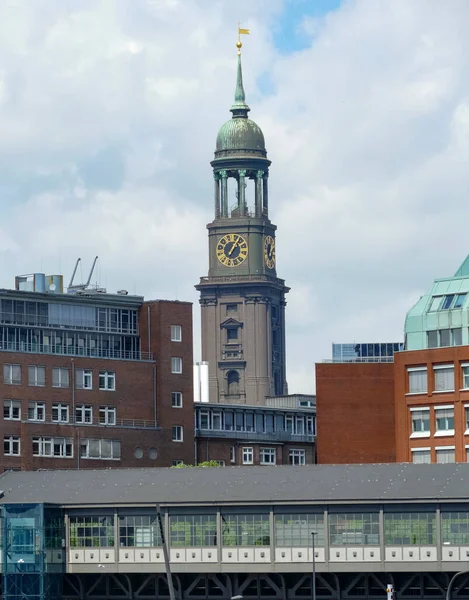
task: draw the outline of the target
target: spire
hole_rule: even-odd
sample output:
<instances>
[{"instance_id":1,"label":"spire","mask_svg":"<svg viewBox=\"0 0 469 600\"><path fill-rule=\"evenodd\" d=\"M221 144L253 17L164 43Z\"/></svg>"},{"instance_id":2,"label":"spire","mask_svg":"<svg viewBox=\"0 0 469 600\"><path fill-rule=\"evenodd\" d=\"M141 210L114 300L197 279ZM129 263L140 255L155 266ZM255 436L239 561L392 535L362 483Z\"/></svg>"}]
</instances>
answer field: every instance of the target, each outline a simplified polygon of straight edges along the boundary
<instances>
[{"instance_id":1,"label":"spire","mask_svg":"<svg viewBox=\"0 0 469 600\"><path fill-rule=\"evenodd\" d=\"M248 112L251 110L245 101L245 93L243 85L241 55L241 50L242 44L240 40L240 33L248 34L250 30L244 29L240 29L238 23L238 40L236 44L237 48L238 48L237 75L234 103L230 109L233 115L233 118L247 118Z\"/></svg>"}]
</instances>

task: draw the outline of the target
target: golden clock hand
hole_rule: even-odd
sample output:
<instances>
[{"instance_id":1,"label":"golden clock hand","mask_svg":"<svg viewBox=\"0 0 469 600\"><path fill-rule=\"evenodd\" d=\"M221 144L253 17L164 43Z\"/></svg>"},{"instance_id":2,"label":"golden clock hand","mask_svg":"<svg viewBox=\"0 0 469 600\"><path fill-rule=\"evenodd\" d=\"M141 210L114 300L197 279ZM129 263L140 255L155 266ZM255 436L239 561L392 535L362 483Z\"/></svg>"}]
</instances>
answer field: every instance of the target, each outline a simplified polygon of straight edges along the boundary
<instances>
[{"instance_id":1,"label":"golden clock hand","mask_svg":"<svg viewBox=\"0 0 469 600\"><path fill-rule=\"evenodd\" d=\"M238 238L233 244L228 254L228 256L232 256L231 255L236 247L238 246L240 238L238 236Z\"/></svg>"}]
</instances>

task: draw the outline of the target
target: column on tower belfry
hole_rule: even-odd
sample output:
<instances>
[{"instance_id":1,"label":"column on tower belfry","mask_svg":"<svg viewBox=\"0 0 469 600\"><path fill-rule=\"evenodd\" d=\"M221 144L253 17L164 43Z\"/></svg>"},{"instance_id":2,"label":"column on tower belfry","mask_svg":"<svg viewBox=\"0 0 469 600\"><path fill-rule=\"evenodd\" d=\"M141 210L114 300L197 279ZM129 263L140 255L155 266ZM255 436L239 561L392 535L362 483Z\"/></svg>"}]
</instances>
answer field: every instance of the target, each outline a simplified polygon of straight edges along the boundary
<instances>
[{"instance_id":1,"label":"column on tower belfry","mask_svg":"<svg viewBox=\"0 0 469 600\"><path fill-rule=\"evenodd\" d=\"M219 175L218 173L214 173L214 190L215 212L215 217L218 218L220 217L220 186Z\"/></svg>"},{"instance_id":2,"label":"column on tower belfry","mask_svg":"<svg viewBox=\"0 0 469 600\"><path fill-rule=\"evenodd\" d=\"M221 182L221 195L222 213L222 217L228 217L228 193L227 174L227 170L220 170Z\"/></svg>"},{"instance_id":3,"label":"column on tower belfry","mask_svg":"<svg viewBox=\"0 0 469 600\"><path fill-rule=\"evenodd\" d=\"M256 174L256 178L255 201L255 207L256 217L262 217L262 183L264 172L259 169Z\"/></svg>"},{"instance_id":4,"label":"column on tower belfry","mask_svg":"<svg viewBox=\"0 0 469 600\"><path fill-rule=\"evenodd\" d=\"M246 209L245 186L245 182L246 170L242 169L238 171L238 204L239 212L240 216L246 216Z\"/></svg>"},{"instance_id":5,"label":"column on tower belfry","mask_svg":"<svg viewBox=\"0 0 469 600\"><path fill-rule=\"evenodd\" d=\"M268 216L268 175L265 171L264 173L263 180L263 207L262 214L266 216Z\"/></svg>"}]
</instances>

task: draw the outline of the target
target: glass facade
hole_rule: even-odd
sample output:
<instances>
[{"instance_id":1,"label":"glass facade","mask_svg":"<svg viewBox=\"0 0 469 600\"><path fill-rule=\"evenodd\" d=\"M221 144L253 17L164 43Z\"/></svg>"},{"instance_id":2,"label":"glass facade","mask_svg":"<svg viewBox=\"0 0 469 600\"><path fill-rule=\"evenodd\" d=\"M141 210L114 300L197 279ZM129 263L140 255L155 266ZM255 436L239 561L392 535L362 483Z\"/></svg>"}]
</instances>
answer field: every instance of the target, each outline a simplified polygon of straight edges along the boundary
<instances>
[{"instance_id":1,"label":"glass facade","mask_svg":"<svg viewBox=\"0 0 469 600\"><path fill-rule=\"evenodd\" d=\"M325 541L324 530L324 514L313 514L291 513L289 514L279 514L275 515L275 535L276 545L280 547L308 547L312 545L312 532L316 533L315 542L316 546L323 546Z\"/></svg>"},{"instance_id":2,"label":"glass facade","mask_svg":"<svg viewBox=\"0 0 469 600\"><path fill-rule=\"evenodd\" d=\"M406 545L432 545L436 544L436 514L428 512L417 512L413 513L385 513L384 518L384 533L386 545L395 545L399 546Z\"/></svg>"},{"instance_id":3,"label":"glass facade","mask_svg":"<svg viewBox=\"0 0 469 600\"><path fill-rule=\"evenodd\" d=\"M217 543L217 534L216 515L172 515L170 518L170 542L172 547L204 547L215 546Z\"/></svg>"},{"instance_id":4,"label":"glass facade","mask_svg":"<svg viewBox=\"0 0 469 600\"><path fill-rule=\"evenodd\" d=\"M243 514L233 515L227 514L222 516L222 544L225 546L270 546L270 522L268 514Z\"/></svg>"},{"instance_id":5,"label":"glass facade","mask_svg":"<svg viewBox=\"0 0 469 600\"><path fill-rule=\"evenodd\" d=\"M161 547L161 539L159 523L156 515L129 515L129 516L119 516L119 543L121 547Z\"/></svg>"},{"instance_id":6,"label":"glass facade","mask_svg":"<svg viewBox=\"0 0 469 600\"><path fill-rule=\"evenodd\" d=\"M443 544L464 545L469 545L469 512L463 511L459 512L441 512L441 540Z\"/></svg>"},{"instance_id":7,"label":"glass facade","mask_svg":"<svg viewBox=\"0 0 469 600\"><path fill-rule=\"evenodd\" d=\"M392 362L393 358L395 352L401 351L405 348L403 343L332 343L332 358L333 362Z\"/></svg>"},{"instance_id":8,"label":"glass facade","mask_svg":"<svg viewBox=\"0 0 469 600\"><path fill-rule=\"evenodd\" d=\"M111 514L107 516L70 516L69 520L70 524L70 547L110 547L114 546L114 518Z\"/></svg>"},{"instance_id":9,"label":"glass facade","mask_svg":"<svg viewBox=\"0 0 469 600\"><path fill-rule=\"evenodd\" d=\"M339 513L329 515L329 536L331 546L344 546L351 545L355 546L370 545L379 545L380 541L379 532L379 513Z\"/></svg>"}]
</instances>

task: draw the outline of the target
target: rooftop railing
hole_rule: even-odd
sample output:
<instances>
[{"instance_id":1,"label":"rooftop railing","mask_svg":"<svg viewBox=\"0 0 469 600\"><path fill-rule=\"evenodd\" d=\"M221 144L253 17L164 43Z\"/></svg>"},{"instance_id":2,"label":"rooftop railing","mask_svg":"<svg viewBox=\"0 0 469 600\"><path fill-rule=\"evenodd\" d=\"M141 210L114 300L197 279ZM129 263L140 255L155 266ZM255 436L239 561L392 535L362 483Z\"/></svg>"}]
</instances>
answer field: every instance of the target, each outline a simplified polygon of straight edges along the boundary
<instances>
[{"instance_id":1,"label":"rooftop railing","mask_svg":"<svg viewBox=\"0 0 469 600\"><path fill-rule=\"evenodd\" d=\"M378 357L355 357L347 358L343 357L341 358L323 359L322 363L394 363L394 356L380 356Z\"/></svg>"},{"instance_id":2,"label":"rooftop railing","mask_svg":"<svg viewBox=\"0 0 469 600\"><path fill-rule=\"evenodd\" d=\"M252 441L267 442L287 442L308 443L312 443L316 436L312 434L296 434L286 431L265 433L257 432L240 431L218 430L207 430L199 428L195 430L195 437L214 438L220 438Z\"/></svg>"},{"instance_id":3,"label":"rooftop railing","mask_svg":"<svg viewBox=\"0 0 469 600\"><path fill-rule=\"evenodd\" d=\"M84 422L71 415L67 421L61 421L53 419L52 415L46 415L44 419L22 419L21 422L25 424L43 424L67 426L68 425L95 428L116 428L139 429L151 429L156 430L162 428L152 420L122 419L116 419L114 423L107 423L101 422L97 419L92 422Z\"/></svg>"},{"instance_id":4,"label":"rooftop railing","mask_svg":"<svg viewBox=\"0 0 469 600\"><path fill-rule=\"evenodd\" d=\"M51 345L20 342L0 342L0 352L16 352L36 354L43 354L78 357L101 358L116 360L145 361L149 362L154 360L153 353L138 351L93 349L80 348L76 346Z\"/></svg>"}]
</instances>

